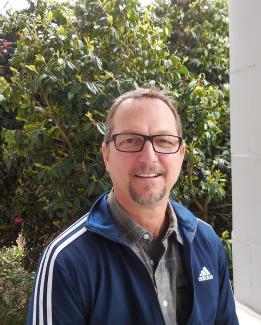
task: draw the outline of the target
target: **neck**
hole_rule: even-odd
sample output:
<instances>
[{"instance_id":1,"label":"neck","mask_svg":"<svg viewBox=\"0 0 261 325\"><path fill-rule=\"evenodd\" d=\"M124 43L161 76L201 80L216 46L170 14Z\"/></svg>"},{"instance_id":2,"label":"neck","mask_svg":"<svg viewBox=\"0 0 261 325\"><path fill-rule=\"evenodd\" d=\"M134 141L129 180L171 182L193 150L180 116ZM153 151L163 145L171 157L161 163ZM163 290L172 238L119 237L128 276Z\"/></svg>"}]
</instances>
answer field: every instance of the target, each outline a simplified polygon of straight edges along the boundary
<instances>
[{"instance_id":1,"label":"neck","mask_svg":"<svg viewBox=\"0 0 261 325\"><path fill-rule=\"evenodd\" d=\"M132 219L141 226L145 229L149 231L154 237L158 237L162 235L165 231L167 227L168 219L166 216L166 211L168 200L164 198L158 205L148 206L141 205L133 201L126 203L121 200L115 193L115 197L120 204L127 212Z\"/></svg>"}]
</instances>

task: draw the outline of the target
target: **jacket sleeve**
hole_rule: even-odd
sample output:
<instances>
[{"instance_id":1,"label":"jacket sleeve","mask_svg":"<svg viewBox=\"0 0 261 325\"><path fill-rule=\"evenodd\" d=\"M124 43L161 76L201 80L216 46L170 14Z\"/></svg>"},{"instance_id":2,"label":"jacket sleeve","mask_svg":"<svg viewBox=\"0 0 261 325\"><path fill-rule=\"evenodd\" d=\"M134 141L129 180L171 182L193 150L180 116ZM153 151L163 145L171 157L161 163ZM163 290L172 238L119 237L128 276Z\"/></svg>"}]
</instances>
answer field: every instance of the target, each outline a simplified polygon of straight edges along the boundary
<instances>
[{"instance_id":1,"label":"jacket sleeve","mask_svg":"<svg viewBox=\"0 0 261 325\"><path fill-rule=\"evenodd\" d=\"M219 264L220 268L219 273L219 298L217 312L215 321L215 325L239 325L238 319L236 313L235 304L232 289L229 277L227 262L227 257L223 245L219 239L220 251L220 257Z\"/></svg>"},{"instance_id":2,"label":"jacket sleeve","mask_svg":"<svg viewBox=\"0 0 261 325\"><path fill-rule=\"evenodd\" d=\"M40 264L37 274L33 291L30 302L27 321L27 325L68 325L75 324L80 325L87 324L86 313L83 312L83 309L70 283L69 278L66 273L59 264L55 262L53 266L49 264L46 268Z\"/></svg>"}]
</instances>

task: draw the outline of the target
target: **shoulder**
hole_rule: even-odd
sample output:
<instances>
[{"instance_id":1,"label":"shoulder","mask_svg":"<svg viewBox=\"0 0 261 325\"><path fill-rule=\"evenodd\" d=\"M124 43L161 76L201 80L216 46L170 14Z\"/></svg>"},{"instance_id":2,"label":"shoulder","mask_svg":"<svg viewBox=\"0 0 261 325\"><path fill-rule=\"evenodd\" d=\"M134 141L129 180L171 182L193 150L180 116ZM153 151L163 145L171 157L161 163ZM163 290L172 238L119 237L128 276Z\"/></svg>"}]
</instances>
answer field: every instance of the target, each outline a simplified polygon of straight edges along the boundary
<instances>
[{"instance_id":1,"label":"shoulder","mask_svg":"<svg viewBox=\"0 0 261 325\"><path fill-rule=\"evenodd\" d=\"M79 244L85 236L86 232L87 232L86 223L88 217L88 213L82 217L65 230L50 243L45 249L42 256L42 261L43 265L48 265L50 268L60 257L65 255L67 250L71 250L75 247L79 245Z\"/></svg>"},{"instance_id":2,"label":"shoulder","mask_svg":"<svg viewBox=\"0 0 261 325\"><path fill-rule=\"evenodd\" d=\"M214 230L211 225L210 225L201 219L198 218L198 231L204 235L208 238L213 239L218 239L219 241L219 238Z\"/></svg>"},{"instance_id":3,"label":"shoulder","mask_svg":"<svg viewBox=\"0 0 261 325\"><path fill-rule=\"evenodd\" d=\"M171 200L172 205L176 214L179 226L181 230L185 237L189 238L191 241L198 240L208 241L216 245L220 244L219 238L213 229L209 224L198 218L194 215L191 211L181 204Z\"/></svg>"}]
</instances>

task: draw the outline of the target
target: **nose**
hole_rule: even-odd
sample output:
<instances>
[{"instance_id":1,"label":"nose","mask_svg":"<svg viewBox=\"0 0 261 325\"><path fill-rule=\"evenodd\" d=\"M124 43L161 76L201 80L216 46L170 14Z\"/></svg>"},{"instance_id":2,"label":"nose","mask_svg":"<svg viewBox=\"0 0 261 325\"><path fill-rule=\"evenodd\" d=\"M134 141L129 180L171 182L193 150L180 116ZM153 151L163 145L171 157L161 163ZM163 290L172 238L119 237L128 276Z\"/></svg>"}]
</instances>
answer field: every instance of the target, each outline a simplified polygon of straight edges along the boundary
<instances>
[{"instance_id":1,"label":"nose","mask_svg":"<svg viewBox=\"0 0 261 325\"><path fill-rule=\"evenodd\" d=\"M152 143L150 140L146 140L144 144L143 149L140 153L140 160L148 163L149 162L153 162L157 160L157 153L154 151Z\"/></svg>"}]
</instances>

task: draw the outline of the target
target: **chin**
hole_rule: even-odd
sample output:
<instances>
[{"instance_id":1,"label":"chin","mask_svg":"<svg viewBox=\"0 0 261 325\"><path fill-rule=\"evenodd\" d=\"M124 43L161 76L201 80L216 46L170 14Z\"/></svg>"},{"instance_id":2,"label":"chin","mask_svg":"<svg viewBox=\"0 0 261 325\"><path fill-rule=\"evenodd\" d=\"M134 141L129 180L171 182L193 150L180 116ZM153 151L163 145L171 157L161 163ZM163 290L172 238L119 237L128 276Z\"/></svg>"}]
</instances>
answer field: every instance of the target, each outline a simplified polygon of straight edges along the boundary
<instances>
[{"instance_id":1,"label":"chin","mask_svg":"<svg viewBox=\"0 0 261 325\"><path fill-rule=\"evenodd\" d=\"M164 200L166 196L166 189L164 188L160 191L154 192L156 191L149 191L146 193L140 193L130 186L129 189L129 191L130 195L134 202L138 203L139 205L146 206L156 206L162 203Z\"/></svg>"}]
</instances>

